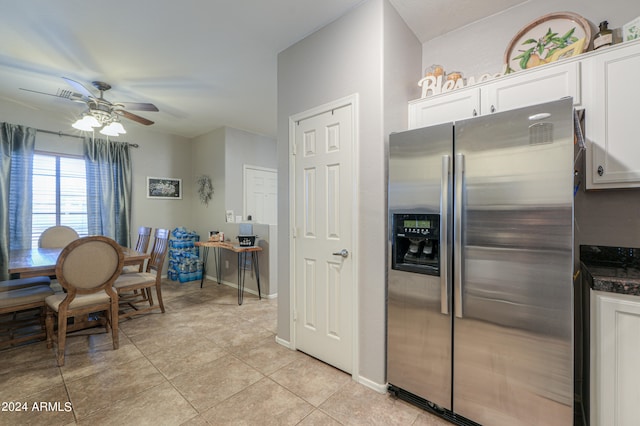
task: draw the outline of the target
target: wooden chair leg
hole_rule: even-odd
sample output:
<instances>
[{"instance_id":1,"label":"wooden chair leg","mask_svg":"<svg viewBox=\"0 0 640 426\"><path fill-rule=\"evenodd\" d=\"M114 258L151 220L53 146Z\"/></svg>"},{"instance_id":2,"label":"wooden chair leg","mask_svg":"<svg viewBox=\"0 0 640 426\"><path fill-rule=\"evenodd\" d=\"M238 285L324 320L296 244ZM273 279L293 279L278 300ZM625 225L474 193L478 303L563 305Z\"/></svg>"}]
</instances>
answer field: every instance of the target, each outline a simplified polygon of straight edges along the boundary
<instances>
[{"instance_id":1,"label":"wooden chair leg","mask_svg":"<svg viewBox=\"0 0 640 426\"><path fill-rule=\"evenodd\" d=\"M165 311L164 305L163 302L160 283L157 283L156 286L156 292L158 300L159 305L162 313L166 312Z\"/></svg>"},{"instance_id":2,"label":"wooden chair leg","mask_svg":"<svg viewBox=\"0 0 640 426\"><path fill-rule=\"evenodd\" d=\"M45 322L46 328L47 348L50 349L53 347L53 341L54 325L53 320L54 313L51 309L47 307L46 310L46 315Z\"/></svg>"},{"instance_id":3,"label":"wooden chair leg","mask_svg":"<svg viewBox=\"0 0 640 426\"><path fill-rule=\"evenodd\" d=\"M148 287L143 291L146 291L148 301L150 306L153 306L154 304L154 302L152 292L150 287Z\"/></svg>"},{"instance_id":4,"label":"wooden chair leg","mask_svg":"<svg viewBox=\"0 0 640 426\"><path fill-rule=\"evenodd\" d=\"M105 325L105 332L108 333L112 328L112 316L111 309L107 310L102 313L106 316Z\"/></svg>"},{"instance_id":5,"label":"wooden chair leg","mask_svg":"<svg viewBox=\"0 0 640 426\"><path fill-rule=\"evenodd\" d=\"M67 317L65 312L64 316L59 310L58 315L58 334L57 361L57 365L60 367L64 366L65 350L66 341L67 325Z\"/></svg>"},{"instance_id":6,"label":"wooden chair leg","mask_svg":"<svg viewBox=\"0 0 640 426\"><path fill-rule=\"evenodd\" d=\"M46 307L44 306L39 309L39 320L40 326L42 331L46 331Z\"/></svg>"},{"instance_id":7,"label":"wooden chair leg","mask_svg":"<svg viewBox=\"0 0 640 426\"><path fill-rule=\"evenodd\" d=\"M114 298L111 303L111 308L109 313L111 324L111 329L113 345L114 350L119 349L119 310L118 312L119 306L118 299Z\"/></svg>"}]
</instances>

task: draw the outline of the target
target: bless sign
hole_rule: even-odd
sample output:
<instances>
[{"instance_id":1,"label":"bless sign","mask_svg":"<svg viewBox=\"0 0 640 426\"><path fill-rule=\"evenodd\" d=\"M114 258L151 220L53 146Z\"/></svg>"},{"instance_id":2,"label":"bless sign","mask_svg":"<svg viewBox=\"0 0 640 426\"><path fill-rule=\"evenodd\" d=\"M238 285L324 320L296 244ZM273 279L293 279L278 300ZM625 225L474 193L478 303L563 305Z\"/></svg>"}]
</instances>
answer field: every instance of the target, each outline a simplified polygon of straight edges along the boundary
<instances>
[{"instance_id":1,"label":"bless sign","mask_svg":"<svg viewBox=\"0 0 640 426\"><path fill-rule=\"evenodd\" d=\"M443 76L429 76L425 77L418 82L418 85L422 87L422 91L421 98L425 98L430 94L435 95L470 86L500 77L506 73L506 64L501 72L494 74L485 73L476 80L476 78L472 76L467 79L466 84L463 78L459 78L455 80L447 80L443 82Z\"/></svg>"}]
</instances>

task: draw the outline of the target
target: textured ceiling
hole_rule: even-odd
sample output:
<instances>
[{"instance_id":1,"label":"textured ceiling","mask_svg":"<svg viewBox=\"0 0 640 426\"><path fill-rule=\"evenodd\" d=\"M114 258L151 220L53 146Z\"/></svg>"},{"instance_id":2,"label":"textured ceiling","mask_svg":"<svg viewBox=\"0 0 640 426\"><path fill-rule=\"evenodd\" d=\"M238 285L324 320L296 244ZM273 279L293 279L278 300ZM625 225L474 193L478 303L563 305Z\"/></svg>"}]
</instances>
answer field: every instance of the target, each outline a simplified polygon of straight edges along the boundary
<instances>
[{"instance_id":1,"label":"textured ceiling","mask_svg":"<svg viewBox=\"0 0 640 426\"><path fill-rule=\"evenodd\" d=\"M109 82L114 87L104 95L110 101L155 103L160 112L138 112L155 122L153 130L189 137L194 137L224 125L272 136L276 135L276 54L361 4L363 0L254 0L234 1L212 0L185 0L178 2L158 2L154 0L112 0L100 3L84 0L53 1L49 0L0 0L0 100L69 117L77 116L85 109L83 104L18 90L24 88L54 94L60 89L72 89L60 77L68 77L90 88L92 80ZM422 42L521 2L521 0L491 0L490 5L472 0L389 0ZM140 125L124 120L125 127Z\"/></svg>"}]
</instances>

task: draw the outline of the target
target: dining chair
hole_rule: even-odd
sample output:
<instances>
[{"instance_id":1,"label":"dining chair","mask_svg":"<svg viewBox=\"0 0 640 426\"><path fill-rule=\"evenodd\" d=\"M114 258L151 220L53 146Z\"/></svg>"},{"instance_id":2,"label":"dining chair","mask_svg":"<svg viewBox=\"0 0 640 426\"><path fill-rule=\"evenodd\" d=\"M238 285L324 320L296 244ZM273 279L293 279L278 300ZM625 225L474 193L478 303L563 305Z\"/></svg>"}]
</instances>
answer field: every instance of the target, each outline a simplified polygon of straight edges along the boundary
<instances>
[{"instance_id":1,"label":"dining chair","mask_svg":"<svg viewBox=\"0 0 640 426\"><path fill-rule=\"evenodd\" d=\"M73 228L66 226L52 226L43 231L39 238L38 246L41 248L60 248L64 247L71 242L79 238L78 233Z\"/></svg>"},{"instance_id":2,"label":"dining chair","mask_svg":"<svg viewBox=\"0 0 640 426\"><path fill-rule=\"evenodd\" d=\"M19 342L23 341L14 336L14 330L19 330L24 329L37 321L41 326L41 332L38 336L25 337L24 341L45 336L44 331L45 306L44 301L45 297L54 293L51 287L51 279L46 276L36 276L38 277L23 278L0 281L0 316L3 317L0 321L0 335L9 335L9 340L1 343L8 343L12 345ZM29 316L23 311L34 310L39 307L37 314ZM24 306L25 299L28 303L33 303L39 301L39 305L31 306ZM26 290L31 288L31 292ZM8 318L10 313L12 318ZM19 292L15 290L24 290Z\"/></svg>"},{"instance_id":3,"label":"dining chair","mask_svg":"<svg viewBox=\"0 0 640 426\"><path fill-rule=\"evenodd\" d=\"M170 229L162 229L158 228L155 232L153 245L147 265L146 272L121 274L115 282L114 287L120 297L121 306L125 307L128 305L131 309L120 311L120 320L159 308L163 314L165 310L162 297L161 286L161 275L168 248L168 244L170 233ZM154 305L153 296L151 290L155 286L155 291L158 301L158 305ZM130 293L139 289L142 293L137 295Z\"/></svg>"},{"instance_id":4,"label":"dining chair","mask_svg":"<svg viewBox=\"0 0 640 426\"><path fill-rule=\"evenodd\" d=\"M5 317L11 315L11 318L5 318L1 321L2 335L8 338L0 340L0 346L8 345L12 346L16 344L35 339L43 338L45 327L45 298L55 293L49 285L31 285L23 287L16 287L0 291L0 316ZM29 314L27 311L34 311L34 315ZM33 331L34 326L37 326Z\"/></svg>"},{"instance_id":5,"label":"dining chair","mask_svg":"<svg viewBox=\"0 0 640 426\"><path fill-rule=\"evenodd\" d=\"M102 236L90 236L77 239L65 246L59 256L56 266L56 274L60 284L66 292L48 296L45 300L47 307L46 323L47 339L47 347L52 348L54 337L54 316L57 316L57 362L59 367L64 365L65 348L68 318L85 316L91 313L106 311L106 327L107 333L111 329L114 350L119 348L118 335L118 297L113 287L114 282L122 270L124 259L124 255L121 247L117 242L110 238Z\"/></svg>"},{"instance_id":6,"label":"dining chair","mask_svg":"<svg viewBox=\"0 0 640 426\"><path fill-rule=\"evenodd\" d=\"M36 276L38 277L23 278L0 281L0 292L2 292L25 288L37 286L51 286L51 279L46 276Z\"/></svg>"},{"instance_id":7,"label":"dining chair","mask_svg":"<svg viewBox=\"0 0 640 426\"><path fill-rule=\"evenodd\" d=\"M152 229L151 227L147 227L141 226L138 230L138 237L137 242L135 247L135 251L146 253L150 242ZM144 260L138 265L128 265L124 267L122 273L128 273L143 272L144 268Z\"/></svg>"}]
</instances>

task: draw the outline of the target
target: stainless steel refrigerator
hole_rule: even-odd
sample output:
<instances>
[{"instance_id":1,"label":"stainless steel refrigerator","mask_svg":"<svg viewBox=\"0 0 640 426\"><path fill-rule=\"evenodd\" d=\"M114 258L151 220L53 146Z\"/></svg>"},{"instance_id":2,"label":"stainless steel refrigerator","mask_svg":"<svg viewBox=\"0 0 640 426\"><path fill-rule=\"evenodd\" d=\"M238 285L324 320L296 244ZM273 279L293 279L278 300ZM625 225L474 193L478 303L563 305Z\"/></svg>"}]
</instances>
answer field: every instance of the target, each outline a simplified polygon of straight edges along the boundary
<instances>
[{"instance_id":1,"label":"stainless steel refrigerator","mask_svg":"<svg viewBox=\"0 0 640 426\"><path fill-rule=\"evenodd\" d=\"M568 99L437 126L391 134L389 140L388 224L389 232L387 376L390 391L461 424L510 425L573 425L574 388L573 365L574 129L572 99Z\"/></svg>"}]
</instances>

